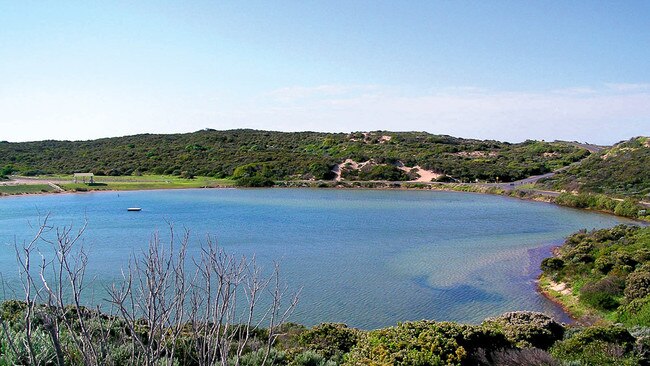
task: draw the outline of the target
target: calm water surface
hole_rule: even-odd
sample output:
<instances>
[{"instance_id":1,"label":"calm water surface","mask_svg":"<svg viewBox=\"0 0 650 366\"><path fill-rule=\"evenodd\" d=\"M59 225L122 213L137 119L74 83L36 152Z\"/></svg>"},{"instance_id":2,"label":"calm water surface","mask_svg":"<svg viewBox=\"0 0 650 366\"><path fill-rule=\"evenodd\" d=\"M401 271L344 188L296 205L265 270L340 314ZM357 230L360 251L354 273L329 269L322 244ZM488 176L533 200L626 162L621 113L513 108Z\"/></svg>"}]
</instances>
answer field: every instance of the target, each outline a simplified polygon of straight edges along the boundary
<instances>
[{"instance_id":1,"label":"calm water surface","mask_svg":"<svg viewBox=\"0 0 650 366\"><path fill-rule=\"evenodd\" d=\"M275 259L280 262L283 276L291 289L303 288L299 306L292 320L310 325L326 321L343 322L356 327L375 328L394 324L398 321L428 319L479 322L486 317L513 310L543 311L561 320L568 320L559 308L536 293L534 281L539 263L563 237L582 228L592 229L612 226L625 220L611 216L558 207L553 205L495 196L451 192L282 189L213 189L95 193L0 198L0 271L7 282L14 282L17 271L13 243L28 240L34 235L39 215L51 213L51 224L80 226L86 217L89 225L83 240L90 249L90 270L98 283L106 283L118 277L130 254L146 247L153 231L167 232L166 220L191 230L193 241L189 254L196 253L198 242L213 234L227 251L255 256L267 269ZM142 212L127 212L126 207L143 207Z\"/></svg>"}]
</instances>

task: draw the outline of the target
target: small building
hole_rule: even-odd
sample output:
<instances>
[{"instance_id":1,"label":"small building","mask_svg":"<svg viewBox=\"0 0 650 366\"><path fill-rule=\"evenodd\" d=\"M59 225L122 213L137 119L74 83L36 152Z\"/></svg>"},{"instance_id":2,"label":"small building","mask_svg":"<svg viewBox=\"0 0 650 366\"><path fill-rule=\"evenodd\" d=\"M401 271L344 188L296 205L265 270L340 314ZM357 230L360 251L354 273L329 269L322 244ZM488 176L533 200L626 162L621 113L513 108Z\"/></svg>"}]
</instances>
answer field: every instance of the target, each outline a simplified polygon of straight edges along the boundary
<instances>
[{"instance_id":1,"label":"small building","mask_svg":"<svg viewBox=\"0 0 650 366\"><path fill-rule=\"evenodd\" d=\"M94 174L92 173L74 173L74 183L78 183L78 180L81 178L83 183L87 183L86 181L88 178L88 183L93 184L94 182Z\"/></svg>"}]
</instances>

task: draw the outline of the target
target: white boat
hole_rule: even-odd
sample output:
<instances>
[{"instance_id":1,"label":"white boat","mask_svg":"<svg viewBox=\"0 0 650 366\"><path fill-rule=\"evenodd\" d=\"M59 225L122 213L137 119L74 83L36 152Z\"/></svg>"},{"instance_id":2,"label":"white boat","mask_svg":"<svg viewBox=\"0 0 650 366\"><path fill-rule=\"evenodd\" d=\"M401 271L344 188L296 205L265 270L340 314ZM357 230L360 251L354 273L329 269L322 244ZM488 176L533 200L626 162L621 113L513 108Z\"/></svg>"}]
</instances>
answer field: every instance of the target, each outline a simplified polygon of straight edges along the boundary
<instances>
[{"instance_id":1,"label":"white boat","mask_svg":"<svg viewBox=\"0 0 650 366\"><path fill-rule=\"evenodd\" d=\"M126 209L128 210L126 211L139 211L143 210L139 207L131 207Z\"/></svg>"}]
</instances>

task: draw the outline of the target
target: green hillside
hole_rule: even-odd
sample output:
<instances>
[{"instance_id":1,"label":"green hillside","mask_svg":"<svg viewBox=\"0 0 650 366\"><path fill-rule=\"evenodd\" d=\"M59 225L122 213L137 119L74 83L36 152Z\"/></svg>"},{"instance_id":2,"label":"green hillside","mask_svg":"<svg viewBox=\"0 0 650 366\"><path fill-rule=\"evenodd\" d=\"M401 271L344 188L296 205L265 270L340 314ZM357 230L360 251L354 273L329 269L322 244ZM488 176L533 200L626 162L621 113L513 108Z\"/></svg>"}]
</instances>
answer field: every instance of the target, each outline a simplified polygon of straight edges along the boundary
<instances>
[{"instance_id":1,"label":"green hillside","mask_svg":"<svg viewBox=\"0 0 650 366\"><path fill-rule=\"evenodd\" d=\"M650 195L650 137L638 137L618 144L597 154L593 154L579 164L544 181L540 181L540 185L547 188L557 190L578 191L584 193L603 193L608 195L631 196L641 197Z\"/></svg>"},{"instance_id":2,"label":"green hillside","mask_svg":"<svg viewBox=\"0 0 650 366\"><path fill-rule=\"evenodd\" d=\"M99 175L127 175L150 174L193 175L220 177L261 177L274 180L301 179L333 179L333 167L349 159L359 162L374 161L359 171L345 172L348 177L361 180L407 180L409 174L393 166L399 162L408 167L419 166L451 177L459 181L494 180L508 181L548 172L576 161L588 155L587 151L567 143L530 141L514 144L502 142L465 139L419 132L326 133L308 132L287 133L251 130L233 130L225 131L203 130L185 134L148 134L84 141L43 141L18 143L0 142L0 167L5 174L12 173L26 175L55 174L69 174L75 172L92 172Z\"/></svg>"}]
</instances>

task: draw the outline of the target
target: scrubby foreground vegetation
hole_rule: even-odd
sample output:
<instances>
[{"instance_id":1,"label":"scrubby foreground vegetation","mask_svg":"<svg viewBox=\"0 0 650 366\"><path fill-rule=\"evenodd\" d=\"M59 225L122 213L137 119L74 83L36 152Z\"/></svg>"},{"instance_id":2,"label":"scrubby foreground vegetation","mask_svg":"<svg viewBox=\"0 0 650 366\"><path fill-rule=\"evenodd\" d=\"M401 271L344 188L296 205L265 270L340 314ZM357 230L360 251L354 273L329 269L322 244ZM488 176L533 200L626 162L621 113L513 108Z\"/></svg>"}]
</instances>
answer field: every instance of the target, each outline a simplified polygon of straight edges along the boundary
<instances>
[{"instance_id":1,"label":"scrubby foreground vegetation","mask_svg":"<svg viewBox=\"0 0 650 366\"><path fill-rule=\"evenodd\" d=\"M650 194L650 137L637 137L621 143L590 156L577 165L571 167L540 183L544 187L557 190L577 191L583 193L599 193L616 196L623 196L646 197Z\"/></svg>"},{"instance_id":2,"label":"scrubby foreground vegetation","mask_svg":"<svg viewBox=\"0 0 650 366\"><path fill-rule=\"evenodd\" d=\"M513 312L489 319L478 325L428 321L405 322L392 327L367 331L350 328L343 324L325 323L309 328L290 323L278 325L272 346L268 349L269 329L258 328L248 333L241 331L246 325L231 325L231 329L215 330L229 335L226 343L214 341L215 334L198 332L192 322L168 324L168 339L150 329L147 321L142 319L135 330L122 318L71 306L62 311L41 305L34 306L34 323L29 331L24 325L29 307L25 302L5 301L0 308L3 324L3 336L0 342L0 365L210 365L214 364L252 366L265 365L327 366L342 365L630 365L650 364L650 329L642 327L627 328L615 326L567 327L540 313L528 312ZM53 332L53 322L66 325ZM214 353L216 357L206 361L206 351ZM91 347L95 347L98 357L91 356ZM148 350L159 351L155 358Z\"/></svg>"},{"instance_id":3,"label":"scrubby foreground vegetation","mask_svg":"<svg viewBox=\"0 0 650 366\"><path fill-rule=\"evenodd\" d=\"M17 174L23 175L66 174L77 172L92 172L97 175L115 175L166 174L188 177L194 176L233 177L248 185L264 185L267 181L311 178L330 180L335 177L335 167L349 159L358 162L370 162L362 167L342 169L341 176L350 180L409 180L417 175L417 170L407 171L398 168L399 164L434 171L459 181L490 180L510 181L548 172L567 165L588 155L588 151L568 143L531 141L515 144L457 138L420 132L325 133L309 132L290 133L248 130L234 130L226 131L205 130L192 133L161 135L148 134L86 141L45 141L16 143L0 142L0 175Z\"/></svg>"},{"instance_id":4,"label":"scrubby foreground vegetation","mask_svg":"<svg viewBox=\"0 0 650 366\"><path fill-rule=\"evenodd\" d=\"M557 256L542 261L543 278L557 284L555 294L572 306L575 312L591 321L601 318L631 326L650 326L650 227L641 228L636 226L619 225L613 228L589 232L583 231L570 236L557 252Z\"/></svg>"}]
</instances>

